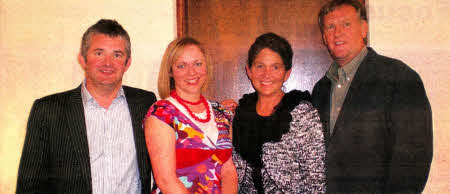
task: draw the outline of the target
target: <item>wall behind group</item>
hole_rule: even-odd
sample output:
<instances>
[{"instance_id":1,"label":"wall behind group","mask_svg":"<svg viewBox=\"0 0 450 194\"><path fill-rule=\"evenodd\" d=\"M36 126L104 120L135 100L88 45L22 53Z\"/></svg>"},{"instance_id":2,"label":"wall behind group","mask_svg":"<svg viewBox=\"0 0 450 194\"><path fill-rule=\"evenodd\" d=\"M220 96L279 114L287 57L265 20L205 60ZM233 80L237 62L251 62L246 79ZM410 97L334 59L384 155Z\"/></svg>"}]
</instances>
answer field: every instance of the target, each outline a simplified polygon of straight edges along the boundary
<instances>
[{"instance_id":1,"label":"wall behind group","mask_svg":"<svg viewBox=\"0 0 450 194\"><path fill-rule=\"evenodd\" d=\"M369 23L370 33L369 44L380 54L387 55L401 60L410 66L420 75L425 86L426 92L432 108L434 140L434 152L430 175L424 193L449 193L450 189L450 171L449 167L450 157L450 93L449 89L450 77L450 1L446 0L429 0L425 1L421 0L395 1L389 0L369 0Z\"/></svg>"},{"instance_id":2,"label":"wall behind group","mask_svg":"<svg viewBox=\"0 0 450 194\"><path fill-rule=\"evenodd\" d=\"M132 41L132 64L124 79L125 84L156 92L157 74L161 57L167 45L175 36L175 0L165 1L154 0L144 1L95 0L97 1L77 0L62 1L56 0L24 1L9 0L0 0L0 150L0 194L15 192L17 171L25 134L26 122L33 101L43 96L77 87L83 79L84 75L76 60L82 34L87 28L101 18L113 18L119 21L129 33ZM430 177L424 193L443 193L450 191L450 171L448 167L450 147L450 123L449 84L450 38L448 34L450 26L449 4L448 0L415 0L403 1L381 0L368 0L370 33L369 44L379 53L400 59L416 70L422 77L433 111L434 139L434 155Z\"/></svg>"}]
</instances>

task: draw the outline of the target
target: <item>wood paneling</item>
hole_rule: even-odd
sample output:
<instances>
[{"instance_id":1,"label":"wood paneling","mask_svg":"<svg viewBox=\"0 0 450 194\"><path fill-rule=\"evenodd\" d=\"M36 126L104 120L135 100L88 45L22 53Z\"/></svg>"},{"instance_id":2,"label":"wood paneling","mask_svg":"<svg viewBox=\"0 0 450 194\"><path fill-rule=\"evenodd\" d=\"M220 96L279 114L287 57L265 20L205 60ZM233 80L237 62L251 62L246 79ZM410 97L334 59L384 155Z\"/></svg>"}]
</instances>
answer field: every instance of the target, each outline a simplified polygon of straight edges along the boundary
<instances>
[{"instance_id":1,"label":"wood paneling","mask_svg":"<svg viewBox=\"0 0 450 194\"><path fill-rule=\"evenodd\" d=\"M225 0L191 0L187 1L177 0L178 34L180 36L190 36L196 38L206 46L211 55L214 67L214 79L207 94L214 99L219 100L230 98L237 100L244 94L254 91L245 73L245 67L247 59L247 53L250 46L259 35L268 32L273 32L286 38L291 44L294 50L293 71L290 78L285 84L285 92L294 89L307 90L311 91L314 85L324 74L331 63L331 59L323 43L317 21L318 12L326 0Z\"/></svg>"}]
</instances>

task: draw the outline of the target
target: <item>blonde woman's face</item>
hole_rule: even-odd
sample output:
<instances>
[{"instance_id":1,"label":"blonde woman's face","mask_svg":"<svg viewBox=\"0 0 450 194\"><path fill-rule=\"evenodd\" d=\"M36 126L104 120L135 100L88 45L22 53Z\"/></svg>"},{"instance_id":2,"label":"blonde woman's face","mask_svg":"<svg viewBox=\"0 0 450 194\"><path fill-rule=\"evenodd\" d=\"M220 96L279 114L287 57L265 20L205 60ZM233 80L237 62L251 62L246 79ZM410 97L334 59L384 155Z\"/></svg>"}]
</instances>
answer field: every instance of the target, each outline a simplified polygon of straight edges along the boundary
<instances>
[{"instance_id":1,"label":"blonde woman's face","mask_svg":"<svg viewBox=\"0 0 450 194\"><path fill-rule=\"evenodd\" d=\"M175 88L179 96L183 98L183 97L196 96L201 94L201 90L207 78L207 67L206 60L204 55L198 46L194 45L188 45L184 47L184 48L181 54L180 54L171 68L172 70L172 75L175 82Z\"/></svg>"}]
</instances>

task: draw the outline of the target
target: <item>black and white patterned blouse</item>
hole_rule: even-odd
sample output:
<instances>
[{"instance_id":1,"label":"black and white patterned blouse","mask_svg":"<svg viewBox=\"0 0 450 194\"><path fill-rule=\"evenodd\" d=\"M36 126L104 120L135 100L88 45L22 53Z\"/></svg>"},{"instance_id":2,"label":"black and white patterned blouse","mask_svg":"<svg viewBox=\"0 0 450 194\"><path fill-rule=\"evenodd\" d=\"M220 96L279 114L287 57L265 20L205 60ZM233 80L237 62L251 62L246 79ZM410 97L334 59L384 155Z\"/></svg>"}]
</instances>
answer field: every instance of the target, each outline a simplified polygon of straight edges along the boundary
<instances>
[{"instance_id":1,"label":"black and white patterned blouse","mask_svg":"<svg viewBox=\"0 0 450 194\"><path fill-rule=\"evenodd\" d=\"M245 95L239 102L239 106L236 110L236 114L233 123L233 143L235 147L233 154L233 159L238 173L239 189L239 193L325 193L325 144L322 125L319 120L319 116L316 109L308 101L310 98L309 93L294 90L285 95L271 116L264 117L257 114L256 109L257 94L255 93Z\"/></svg>"}]
</instances>

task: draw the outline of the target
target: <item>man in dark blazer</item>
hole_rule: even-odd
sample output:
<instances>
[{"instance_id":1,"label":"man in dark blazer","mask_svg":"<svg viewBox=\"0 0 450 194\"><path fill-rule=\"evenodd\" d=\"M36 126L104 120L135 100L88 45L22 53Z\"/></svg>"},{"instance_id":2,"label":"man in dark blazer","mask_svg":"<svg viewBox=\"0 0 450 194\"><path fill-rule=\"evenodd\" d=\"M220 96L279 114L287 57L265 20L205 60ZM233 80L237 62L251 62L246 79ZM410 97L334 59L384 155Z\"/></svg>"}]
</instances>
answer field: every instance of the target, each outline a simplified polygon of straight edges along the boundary
<instances>
[{"instance_id":1,"label":"man in dark blazer","mask_svg":"<svg viewBox=\"0 0 450 194\"><path fill-rule=\"evenodd\" d=\"M323 6L319 14L319 25L323 36L323 40L334 60L325 76L316 83L313 90L313 103L317 108L324 126L327 145L327 193L389 193L393 192L408 193L419 193L423 191L427 180L432 158L432 127L431 108L422 82L418 74L404 63L398 60L379 55L371 48L366 47L366 39L368 28L365 10L357 0L334 0Z\"/></svg>"},{"instance_id":2,"label":"man in dark blazer","mask_svg":"<svg viewBox=\"0 0 450 194\"><path fill-rule=\"evenodd\" d=\"M19 168L16 193L75 193L79 194L90 193L149 193L151 185L151 167L142 126L143 119L150 106L156 101L155 95L151 92L122 85L122 78L131 63L130 52L130 40L127 32L116 21L102 19L92 26L84 33L78 59L85 72L85 81L78 87L72 90L48 96L35 101L28 120L26 136Z\"/></svg>"}]
</instances>

